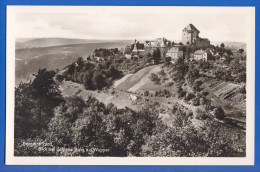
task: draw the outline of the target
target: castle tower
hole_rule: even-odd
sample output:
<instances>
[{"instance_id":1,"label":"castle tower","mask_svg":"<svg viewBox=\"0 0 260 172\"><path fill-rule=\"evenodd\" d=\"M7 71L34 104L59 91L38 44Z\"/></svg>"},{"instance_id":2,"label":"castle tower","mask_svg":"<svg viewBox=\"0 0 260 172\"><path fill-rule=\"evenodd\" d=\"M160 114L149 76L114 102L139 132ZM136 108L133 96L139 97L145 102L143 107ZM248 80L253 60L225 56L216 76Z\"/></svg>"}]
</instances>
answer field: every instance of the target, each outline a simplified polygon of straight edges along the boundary
<instances>
[{"instance_id":1,"label":"castle tower","mask_svg":"<svg viewBox=\"0 0 260 172\"><path fill-rule=\"evenodd\" d=\"M136 39L135 38L134 49L133 47L133 52L137 52L138 51L136 43Z\"/></svg>"},{"instance_id":2,"label":"castle tower","mask_svg":"<svg viewBox=\"0 0 260 172\"><path fill-rule=\"evenodd\" d=\"M188 26L183 29L182 38L182 43L185 45L187 45L195 42L198 37L199 39L199 34L200 32L193 24L189 24Z\"/></svg>"},{"instance_id":3,"label":"castle tower","mask_svg":"<svg viewBox=\"0 0 260 172\"><path fill-rule=\"evenodd\" d=\"M166 47L165 38L162 39L161 47Z\"/></svg>"}]
</instances>

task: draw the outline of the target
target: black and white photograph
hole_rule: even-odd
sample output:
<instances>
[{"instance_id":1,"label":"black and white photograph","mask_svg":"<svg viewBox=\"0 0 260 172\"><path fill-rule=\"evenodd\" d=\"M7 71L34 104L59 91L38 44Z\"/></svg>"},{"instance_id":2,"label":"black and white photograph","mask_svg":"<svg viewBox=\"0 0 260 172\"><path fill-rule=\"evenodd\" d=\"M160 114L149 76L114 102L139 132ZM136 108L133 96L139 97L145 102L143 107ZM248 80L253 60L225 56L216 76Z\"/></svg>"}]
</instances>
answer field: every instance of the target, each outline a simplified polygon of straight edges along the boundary
<instances>
[{"instance_id":1,"label":"black and white photograph","mask_svg":"<svg viewBox=\"0 0 260 172\"><path fill-rule=\"evenodd\" d=\"M96 6L8 6L7 11L7 83L7 117L6 124L7 128L6 157L10 164L133 164L235 164L253 164L254 151L254 7L200 7Z\"/></svg>"}]
</instances>

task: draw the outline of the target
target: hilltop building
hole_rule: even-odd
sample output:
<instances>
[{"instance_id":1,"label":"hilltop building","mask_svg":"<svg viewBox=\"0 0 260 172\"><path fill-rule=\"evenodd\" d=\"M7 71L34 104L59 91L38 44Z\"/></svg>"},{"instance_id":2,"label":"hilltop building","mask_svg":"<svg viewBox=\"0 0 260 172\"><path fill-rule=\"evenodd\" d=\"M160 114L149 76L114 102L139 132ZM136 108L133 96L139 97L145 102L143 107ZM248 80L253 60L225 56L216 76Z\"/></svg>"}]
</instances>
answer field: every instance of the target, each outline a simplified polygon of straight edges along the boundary
<instances>
[{"instance_id":1,"label":"hilltop building","mask_svg":"<svg viewBox=\"0 0 260 172\"><path fill-rule=\"evenodd\" d=\"M165 57L165 55L167 51L167 49L168 51L171 45L171 42L164 38L156 38L155 40L149 41L145 41L144 46L145 50L150 53L152 54L153 50L159 48L161 53L161 56L164 57Z\"/></svg>"},{"instance_id":2,"label":"hilltop building","mask_svg":"<svg viewBox=\"0 0 260 172\"><path fill-rule=\"evenodd\" d=\"M171 60L172 62L177 60L179 58L183 58L183 51L181 50L180 49L179 45L174 45L172 48L167 51L166 56L167 57L171 57Z\"/></svg>"},{"instance_id":3,"label":"hilltop building","mask_svg":"<svg viewBox=\"0 0 260 172\"><path fill-rule=\"evenodd\" d=\"M182 42L184 45L188 45L195 42L196 40L199 36L200 31L192 24L189 24L188 26L183 29L182 38Z\"/></svg>"},{"instance_id":4,"label":"hilltop building","mask_svg":"<svg viewBox=\"0 0 260 172\"><path fill-rule=\"evenodd\" d=\"M208 53L206 51L202 50L198 50L194 52L194 60L200 61L199 60L207 61L208 59Z\"/></svg>"},{"instance_id":5,"label":"hilltop building","mask_svg":"<svg viewBox=\"0 0 260 172\"><path fill-rule=\"evenodd\" d=\"M171 41L169 41L164 38L156 38L155 40L151 41L145 41L144 45L146 49L147 48L154 48L152 49L159 48L167 48L169 46L170 42Z\"/></svg>"},{"instance_id":6,"label":"hilltop building","mask_svg":"<svg viewBox=\"0 0 260 172\"><path fill-rule=\"evenodd\" d=\"M182 38L182 42L185 46L186 45L194 44L196 48L208 48L210 45L210 41L206 38L200 38L199 35L200 31L192 24L189 24L188 26L183 29Z\"/></svg>"},{"instance_id":7,"label":"hilltop building","mask_svg":"<svg viewBox=\"0 0 260 172\"><path fill-rule=\"evenodd\" d=\"M144 44L142 44L138 42L135 40L134 45L132 52L134 55L145 55L145 53Z\"/></svg>"}]
</instances>

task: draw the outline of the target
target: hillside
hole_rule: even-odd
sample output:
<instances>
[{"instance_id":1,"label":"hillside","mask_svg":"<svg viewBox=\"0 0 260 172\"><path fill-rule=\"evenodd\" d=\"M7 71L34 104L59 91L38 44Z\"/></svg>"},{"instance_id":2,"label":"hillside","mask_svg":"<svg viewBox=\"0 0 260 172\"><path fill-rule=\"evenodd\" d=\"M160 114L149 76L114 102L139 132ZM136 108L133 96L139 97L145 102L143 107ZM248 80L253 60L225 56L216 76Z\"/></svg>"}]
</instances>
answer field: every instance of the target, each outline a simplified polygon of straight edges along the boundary
<instances>
[{"instance_id":1,"label":"hillside","mask_svg":"<svg viewBox=\"0 0 260 172\"><path fill-rule=\"evenodd\" d=\"M46 67L48 70L52 70L61 69L70 64L74 62L80 57L86 57L92 54L96 48L119 48L124 46L129 43L123 42L105 42L101 43L96 43L76 44L66 45L47 47L30 48L22 49L16 49L16 72L15 70L16 77L16 85L21 81L26 81L31 78L32 74L36 72L40 68Z\"/></svg>"},{"instance_id":2,"label":"hillside","mask_svg":"<svg viewBox=\"0 0 260 172\"><path fill-rule=\"evenodd\" d=\"M210 98L215 106L219 106L223 107L224 110L225 108L226 113L234 117L243 121L247 120L246 119L246 96L245 94L241 94L239 90L242 86L238 84L231 83L223 81L220 81L212 79L206 78L202 78L203 82L202 86L203 90L209 92L208 98ZM238 114L234 114L234 112L241 112L240 116L235 116Z\"/></svg>"},{"instance_id":3,"label":"hillside","mask_svg":"<svg viewBox=\"0 0 260 172\"><path fill-rule=\"evenodd\" d=\"M178 84L174 84L171 86L166 86L166 83L161 82L157 84L150 80L151 73L157 74L161 77L158 73L163 69L168 73L167 69L162 67L162 65L153 65L144 68L133 74L127 74L123 77L115 81L113 86L109 90L97 91L86 90L82 84L69 81L64 81L61 85L61 90L65 96L70 96L77 95L85 99L90 95L92 95L105 104L113 103L119 108L129 107L134 110L139 110L147 104L146 99L150 102L159 103L162 108L172 108L173 105L177 103L193 113L193 114L197 114L198 109L204 109L204 105L194 105L192 101L188 101L179 97L178 88ZM241 85L204 77L197 78L202 81L201 92L206 92L210 93L205 97L209 99L214 107L221 107L225 110L227 117L233 118L238 120L245 121L246 117L245 108L246 104L245 99L245 95L239 92ZM167 119L167 113L163 113L162 118L165 123L171 123L171 119ZM156 92L165 90L169 91L170 96L156 94ZM167 75L162 78L168 78L167 81L171 77ZM187 86L184 86L184 90L188 91ZM199 122L196 118L192 122ZM148 91L149 95L143 94ZM242 113L235 113L240 112Z\"/></svg>"}]
</instances>

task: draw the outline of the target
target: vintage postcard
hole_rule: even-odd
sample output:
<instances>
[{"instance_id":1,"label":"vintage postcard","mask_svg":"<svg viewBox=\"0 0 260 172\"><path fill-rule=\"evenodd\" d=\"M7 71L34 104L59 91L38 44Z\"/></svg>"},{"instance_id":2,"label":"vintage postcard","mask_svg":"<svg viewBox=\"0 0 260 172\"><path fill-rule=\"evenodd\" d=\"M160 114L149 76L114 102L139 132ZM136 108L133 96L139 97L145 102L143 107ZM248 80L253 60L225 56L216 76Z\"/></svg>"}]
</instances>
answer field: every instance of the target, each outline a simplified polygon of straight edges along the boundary
<instances>
[{"instance_id":1,"label":"vintage postcard","mask_svg":"<svg viewBox=\"0 0 260 172\"><path fill-rule=\"evenodd\" d=\"M142 6L7 6L7 13L6 98L6 164L59 165L254 165L254 122L255 11L255 7L206 7Z\"/></svg>"}]
</instances>

